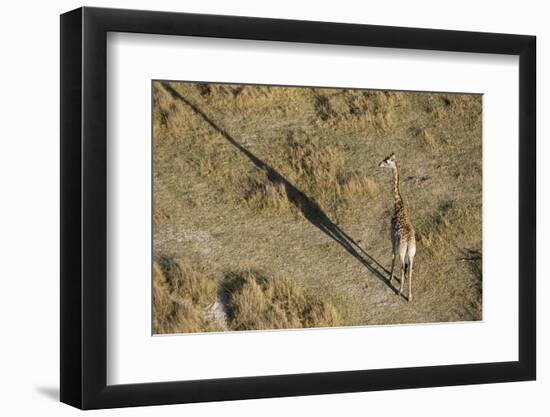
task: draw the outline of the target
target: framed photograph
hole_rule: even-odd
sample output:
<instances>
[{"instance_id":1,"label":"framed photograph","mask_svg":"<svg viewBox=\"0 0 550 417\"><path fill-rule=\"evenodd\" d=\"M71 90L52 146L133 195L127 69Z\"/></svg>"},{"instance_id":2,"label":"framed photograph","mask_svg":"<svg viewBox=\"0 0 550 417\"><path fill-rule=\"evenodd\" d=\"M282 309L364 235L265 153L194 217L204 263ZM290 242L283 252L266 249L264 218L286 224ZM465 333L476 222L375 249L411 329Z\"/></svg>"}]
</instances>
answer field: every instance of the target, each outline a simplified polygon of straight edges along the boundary
<instances>
[{"instance_id":1,"label":"framed photograph","mask_svg":"<svg viewBox=\"0 0 550 417\"><path fill-rule=\"evenodd\" d=\"M86 409L534 380L536 375L535 37L530 36L242 17L92 8L81 8L61 15L61 402Z\"/></svg>"}]
</instances>

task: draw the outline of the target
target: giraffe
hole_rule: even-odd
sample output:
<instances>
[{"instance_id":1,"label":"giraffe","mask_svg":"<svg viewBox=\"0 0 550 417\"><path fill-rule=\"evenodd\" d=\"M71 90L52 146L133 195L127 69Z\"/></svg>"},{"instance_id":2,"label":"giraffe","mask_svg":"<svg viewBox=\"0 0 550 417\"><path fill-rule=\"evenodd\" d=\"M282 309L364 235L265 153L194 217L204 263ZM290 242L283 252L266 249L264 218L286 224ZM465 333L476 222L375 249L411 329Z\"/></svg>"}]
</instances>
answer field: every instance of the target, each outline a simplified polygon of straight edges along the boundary
<instances>
[{"instance_id":1,"label":"giraffe","mask_svg":"<svg viewBox=\"0 0 550 417\"><path fill-rule=\"evenodd\" d=\"M412 302L412 276L413 262L416 251L416 245L415 232L406 207L400 193L400 170L394 153L393 153L379 163L379 167L392 169L394 182L393 186L394 206L391 222L392 260L391 272L389 279L390 286L393 278L395 259L398 255L401 266L401 278L399 291L399 295L402 295L406 272L408 272L408 280L409 288L407 300Z\"/></svg>"}]
</instances>

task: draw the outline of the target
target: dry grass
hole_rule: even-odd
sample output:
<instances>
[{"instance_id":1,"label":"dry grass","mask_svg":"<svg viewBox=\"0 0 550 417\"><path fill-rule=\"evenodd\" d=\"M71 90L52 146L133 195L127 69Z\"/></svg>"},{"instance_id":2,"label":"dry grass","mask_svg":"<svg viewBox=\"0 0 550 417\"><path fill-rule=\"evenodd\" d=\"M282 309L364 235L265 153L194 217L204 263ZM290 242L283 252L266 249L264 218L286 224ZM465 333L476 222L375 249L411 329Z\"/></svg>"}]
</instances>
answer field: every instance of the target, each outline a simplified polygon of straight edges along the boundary
<instances>
[{"instance_id":1,"label":"dry grass","mask_svg":"<svg viewBox=\"0 0 550 417\"><path fill-rule=\"evenodd\" d=\"M458 206L450 202L441 206L436 215L426 219L417 226L417 237L420 244L434 257L439 260L446 257L459 253L462 249L470 243L468 239L472 236L481 236L481 207L472 205L470 206Z\"/></svg>"},{"instance_id":2,"label":"dry grass","mask_svg":"<svg viewBox=\"0 0 550 417\"><path fill-rule=\"evenodd\" d=\"M173 300L185 306L197 329L207 328L213 324L201 322L201 313L223 280L223 271L249 271L238 290L244 299L232 298L240 320L228 319L229 327L304 326L304 310L298 315L266 306L275 303L272 298L274 277L292 277L293 301L314 293L316 302L334 307L319 308L320 324L335 317L325 312L336 309L340 325L407 323L481 319L481 265L479 260L463 260L470 251L481 254L482 96L453 94L393 92L362 90L155 82L153 86L154 202L154 254L172 253L192 265L209 265L193 275L185 265L180 267L190 279L173 291L170 283L163 284L170 300L156 307L170 328L184 319L174 312ZM397 297L378 276L356 260L328 228L333 222L358 242L376 262L388 269L390 261L389 221L392 207L390 174L376 167L381 158L394 151L402 169L402 192L419 235L413 287L415 301L408 304ZM270 279L264 282L251 272L259 270ZM257 321L244 311L262 311ZM213 288L202 287L203 272Z\"/></svg>"},{"instance_id":3,"label":"dry grass","mask_svg":"<svg viewBox=\"0 0 550 417\"><path fill-rule=\"evenodd\" d=\"M356 203L366 199L373 199L378 193L379 189L377 183L359 171L351 169L346 166L346 155L339 147L321 144L318 138L310 136L302 132L293 132L288 135L287 139L282 145L276 160L279 171L283 177L311 198L328 214L336 217L343 211L347 210ZM298 212L288 195L285 183L271 178L265 170L259 170L258 174L247 178L248 183L243 186L243 199L251 209L272 210L278 215L293 211Z\"/></svg>"},{"instance_id":4,"label":"dry grass","mask_svg":"<svg viewBox=\"0 0 550 417\"><path fill-rule=\"evenodd\" d=\"M159 151L154 157L164 159L163 148L178 147L177 154L198 174L213 184L219 190L219 196L226 201L246 204L250 209L274 211L278 214L292 212L292 203L288 201L283 184L272 181L262 169L243 169L234 163L243 158L235 149L228 149L225 140L184 105L175 99L164 89L155 83L154 96L154 118L155 143ZM347 163L351 149L347 148L345 143L336 142L329 145L322 143L319 138L305 131L290 129L283 125L284 136L278 136L273 144L278 147L277 152L272 153L266 162L278 170L280 174L315 200L331 215L337 215L339 210L345 210L353 203L377 195L378 185L364 170L350 167ZM256 114L265 111L271 113L269 122L275 117L282 117L291 112L300 114L306 102L307 95L299 90L267 87L245 87L202 84L191 88L191 92L216 103L216 107L230 106L239 113L238 118L245 122L245 116L252 108ZM382 93L373 93L375 97L386 96ZM173 187L180 187L175 183L168 183ZM155 216L155 220L162 220L161 216ZM182 86L175 84L174 89ZM317 100L318 94L312 100Z\"/></svg>"},{"instance_id":5,"label":"dry grass","mask_svg":"<svg viewBox=\"0 0 550 417\"><path fill-rule=\"evenodd\" d=\"M307 294L290 279L283 277L271 277L252 271L225 273L216 276L224 276L223 280L196 267L192 267L187 259L179 258L160 257L153 263L153 333L158 334L203 332L229 330L246 330L327 327L339 324L339 317L335 308L329 303L318 300ZM212 312L217 304L221 312L218 316Z\"/></svg>"},{"instance_id":6,"label":"dry grass","mask_svg":"<svg viewBox=\"0 0 550 417\"><path fill-rule=\"evenodd\" d=\"M228 308L230 323L230 327L236 330L329 327L338 325L339 318L335 308L329 303L315 299L311 296L305 294L302 288L298 287L295 282L281 276L269 277L255 271L245 271L226 274L224 286L229 294Z\"/></svg>"},{"instance_id":7,"label":"dry grass","mask_svg":"<svg viewBox=\"0 0 550 417\"><path fill-rule=\"evenodd\" d=\"M343 125L349 127L366 129L376 132L383 132L392 129L399 123L399 106L402 99L403 93L399 92L370 91L352 90L316 89L315 108L318 116L317 123L323 127L334 127L339 128Z\"/></svg>"},{"instance_id":8,"label":"dry grass","mask_svg":"<svg viewBox=\"0 0 550 417\"><path fill-rule=\"evenodd\" d=\"M427 293L432 292L435 299L440 292L449 291L455 301L460 300L463 315L470 320L480 319L482 315L482 298L481 207L477 205L459 205L448 203L443 205L435 215L427 218L417 226L418 241L425 252L424 257L424 269L430 269L435 272L430 283L425 283L422 287ZM450 282L450 278L458 271L462 277L457 288L456 282Z\"/></svg>"},{"instance_id":9,"label":"dry grass","mask_svg":"<svg viewBox=\"0 0 550 417\"><path fill-rule=\"evenodd\" d=\"M220 324L206 317L205 310L208 306L213 304L217 298L218 284L215 278L190 266L186 260L182 259L175 260L167 257L157 258L153 265L153 334L215 331L224 329Z\"/></svg>"},{"instance_id":10,"label":"dry grass","mask_svg":"<svg viewBox=\"0 0 550 417\"><path fill-rule=\"evenodd\" d=\"M288 172L288 179L320 205L328 214L335 215L339 209L346 209L362 199L376 197L378 190L378 185L370 178L359 171L346 166L346 154L339 146L322 144L318 137L308 135L298 131L289 134L287 142L282 149L281 160L286 162L286 164L281 163L281 172Z\"/></svg>"}]
</instances>

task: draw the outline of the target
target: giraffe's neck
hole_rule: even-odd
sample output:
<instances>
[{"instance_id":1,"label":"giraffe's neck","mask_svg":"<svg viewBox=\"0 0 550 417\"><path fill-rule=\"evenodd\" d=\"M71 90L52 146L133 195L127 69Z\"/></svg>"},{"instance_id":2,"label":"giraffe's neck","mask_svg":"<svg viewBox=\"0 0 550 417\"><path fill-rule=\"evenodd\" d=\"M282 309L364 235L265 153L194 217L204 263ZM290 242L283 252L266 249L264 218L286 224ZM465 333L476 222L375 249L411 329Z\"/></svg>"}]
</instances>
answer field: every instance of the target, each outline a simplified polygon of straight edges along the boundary
<instances>
[{"instance_id":1,"label":"giraffe's neck","mask_svg":"<svg viewBox=\"0 0 550 417\"><path fill-rule=\"evenodd\" d=\"M394 176L394 201L395 205L402 204L402 199L400 191L400 173L398 165L396 164L394 170L393 168Z\"/></svg>"}]
</instances>

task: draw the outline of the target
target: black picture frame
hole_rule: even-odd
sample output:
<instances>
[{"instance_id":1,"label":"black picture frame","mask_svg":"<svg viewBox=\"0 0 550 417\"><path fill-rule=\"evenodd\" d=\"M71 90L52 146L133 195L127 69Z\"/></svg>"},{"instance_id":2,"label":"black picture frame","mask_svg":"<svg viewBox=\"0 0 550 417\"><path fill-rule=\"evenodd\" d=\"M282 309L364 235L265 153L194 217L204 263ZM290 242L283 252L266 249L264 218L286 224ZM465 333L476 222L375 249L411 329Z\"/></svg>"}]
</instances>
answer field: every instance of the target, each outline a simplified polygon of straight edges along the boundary
<instances>
[{"instance_id":1,"label":"black picture frame","mask_svg":"<svg viewBox=\"0 0 550 417\"><path fill-rule=\"evenodd\" d=\"M532 36L439 30L225 16L94 8L85 7L61 15L61 358L61 401L79 408L87 409L291 396L532 380L536 378L536 133L536 38ZM264 376L107 386L107 311L107 185L106 96L107 92L106 41L108 32L121 32L329 44L516 55L519 59L519 354L518 361L388 369Z\"/></svg>"}]
</instances>

